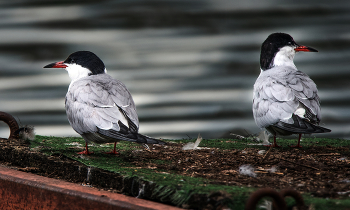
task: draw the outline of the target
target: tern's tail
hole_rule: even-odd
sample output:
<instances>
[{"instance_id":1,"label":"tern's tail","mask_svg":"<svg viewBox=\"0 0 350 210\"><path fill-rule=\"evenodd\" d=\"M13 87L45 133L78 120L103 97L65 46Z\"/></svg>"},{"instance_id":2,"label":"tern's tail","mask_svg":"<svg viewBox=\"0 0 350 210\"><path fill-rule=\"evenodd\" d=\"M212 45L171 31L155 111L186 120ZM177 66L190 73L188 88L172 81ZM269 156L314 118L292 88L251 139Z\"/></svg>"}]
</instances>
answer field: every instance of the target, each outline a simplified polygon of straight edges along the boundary
<instances>
[{"instance_id":1,"label":"tern's tail","mask_svg":"<svg viewBox=\"0 0 350 210\"><path fill-rule=\"evenodd\" d=\"M141 134L137 134L137 141L138 143L151 144L166 144L166 143L160 140L152 138L153 137L149 137Z\"/></svg>"},{"instance_id":2,"label":"tern's tail","mask_svg":"<svg viewBox=\"0 0 350 210\"><path fill-rule=\"evenodd\" d=\"M137 133L122 133L118 131L110 129L111 130L107 130L99 129L98 127L98 132L81 134L83 136L85 140L90 141L97 143L117 142L118 141L122 140L123 141L129 141L138 143L143 144L166 144L166 143L160 140L156 139Z\"/></svg>"},{"instance_id":3,"label":"tern's tail","mask_svg":"<svg viewBox=\"0 0 350 210\"><path fill-rule=\"evenodd\" d=\"M308 121L303 119L298 116L293 114L292 117L294 122L293 124L283 123L285 122L280 122L275 125L274 126L280 129L291 132L292 133L322 133L331 132L331 130L327 128L322 127L309 122Z\"/></svg>"}]
</instances>

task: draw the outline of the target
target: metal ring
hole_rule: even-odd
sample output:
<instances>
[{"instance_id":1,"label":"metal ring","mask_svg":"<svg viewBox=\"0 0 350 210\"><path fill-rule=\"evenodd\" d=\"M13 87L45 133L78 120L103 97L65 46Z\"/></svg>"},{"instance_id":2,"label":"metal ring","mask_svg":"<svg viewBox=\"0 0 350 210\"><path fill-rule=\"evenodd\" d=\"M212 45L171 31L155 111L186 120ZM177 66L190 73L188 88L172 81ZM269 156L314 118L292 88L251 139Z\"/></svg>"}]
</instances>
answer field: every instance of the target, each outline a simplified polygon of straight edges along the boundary
<instances>
[{"instance_id":1,"label":"metal ring","mask_svg":"<svg viewBox=\"0 0 350 210\"><path fill-rule=\"evenodd\" d=\"M0 112L0 120L4 122L9 126L10 130L10 134L8 138L11 139L16 139L18 136L17 137L16 132L19 128L18 124L14 117L11 115L5 112Z\"/></svg>"},{"instance_id":2,"label":"metal ring","mask_svg":"<svg viewBox=\"0 0 350 210\"><path fill-rule=\"evenodd\" d=\"M286 203L282 195L275 190L270 188L263 188L254 192L248 199L246 203L245 210L254 210L257 204L260 199L267 196L273 198L274 201L278 210L286 210L287 208Z\"/></svg>"}]
</instances>

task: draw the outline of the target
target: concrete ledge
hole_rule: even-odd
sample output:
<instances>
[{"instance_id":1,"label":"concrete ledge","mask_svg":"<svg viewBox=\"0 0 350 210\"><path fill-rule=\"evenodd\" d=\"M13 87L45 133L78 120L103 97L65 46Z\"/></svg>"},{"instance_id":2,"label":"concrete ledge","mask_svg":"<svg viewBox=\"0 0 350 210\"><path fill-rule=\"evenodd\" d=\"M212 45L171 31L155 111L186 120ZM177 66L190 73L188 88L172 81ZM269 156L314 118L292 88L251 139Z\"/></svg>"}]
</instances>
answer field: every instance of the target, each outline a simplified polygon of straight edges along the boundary
<instances>
[{"instance_id":1,"label":"concrete ledge","mask_svg":"<svg viewBox=\"0 0 350 210\"><path fill-rule=\"evenodd\" d=\"M170 206L145 200L106 191L100 191L94 188L86 187L76 184L54 179L44 177L28 173L18 171L1 166L0 167L0 194L1 198L0 203L0 209L34 209L61 209L88 210L97 209L110 210L114 209L123 210L144 210L148 209L175 210L179 210L180 208Z\"/></svg>"}]
</instances>

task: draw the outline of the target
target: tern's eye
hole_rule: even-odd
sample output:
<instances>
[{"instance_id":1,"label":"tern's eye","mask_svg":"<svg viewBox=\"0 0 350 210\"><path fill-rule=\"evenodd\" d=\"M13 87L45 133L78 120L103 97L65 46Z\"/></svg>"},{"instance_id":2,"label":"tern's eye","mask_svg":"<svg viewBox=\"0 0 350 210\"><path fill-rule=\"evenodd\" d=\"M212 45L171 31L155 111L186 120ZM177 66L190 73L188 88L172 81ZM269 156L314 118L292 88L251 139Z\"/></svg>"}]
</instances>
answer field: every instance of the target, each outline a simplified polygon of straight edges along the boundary
<instances>
[{"instance_id":1,"label":"tern's eye","mask_svg":"<svg viewBox=\"0 0 350 210\"><path fill-rule=\"evenodd\" d=\"M65 63L69 63L70 64L74 63L74 60L72 58L68 58L63 62Z\"/></svg>"}]
</instances>

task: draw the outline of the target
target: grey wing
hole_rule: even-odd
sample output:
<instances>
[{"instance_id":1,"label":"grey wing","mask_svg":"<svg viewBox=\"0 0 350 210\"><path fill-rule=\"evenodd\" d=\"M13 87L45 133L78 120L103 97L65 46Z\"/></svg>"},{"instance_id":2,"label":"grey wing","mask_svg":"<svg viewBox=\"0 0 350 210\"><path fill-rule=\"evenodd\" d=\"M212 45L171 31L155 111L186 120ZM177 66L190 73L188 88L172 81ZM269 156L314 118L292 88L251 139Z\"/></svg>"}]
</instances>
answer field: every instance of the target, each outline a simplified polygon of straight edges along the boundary
<instances>
[{"instance_id":1,"label":"grey wing","mask_svg":"<svg viewBox=\"0 0 350 210\"><path fill-rule=\"evenodd\" d=\"M110 94L111 98L118 107L119 110L123 115L126 119L128 123L125 125L127 126L131 129L136 132L138 132L139 122L135 104L132 97L130 93L127 89L124 84L117 80L114 80L110 89Z\"/></svg>"},{"instance_id":2,"label":"grey wing","mask_svg":"<svg viewBox=\"0 0 350 210\"><path fill-rule=\"evenodd\" d=\"M301 104L300 106L305 109L305 113L304 117L311 121L312 123L316 123L317 124L320 122L321 118L320 101L316 84L309 78L309 76L302 72L298 71L295 74L286 80L289 86L293 89L294 94L297 99Z\"/></svg>"},{"instance_id":3,"label":"grey wing","mask_svg":"<svg viewBox=\"0 0 350 210\"><path fill-rule=\"evenodd\" d=\"M282 120L288 123L288 120L291 119L292 115L298 107L299 102L295 100L294 94L292 89L285 84L276 80L271 77L259 77L254 86L253 105L253 113L255 121L258 127L263 128L267 127L276 123Z\"/></svg>"},{"instance_id":4,"label":"grey wing","mask_svg":"<svg viewBox=\"0 0 350 210\"><path fill-rule=\"evenodd\" d=\"M71 86L66 98L66 109L69 121L71 124L74 130L80 134L98 132L99 129L106 130L111 130L120 131L120 122L128 128L131 123L134 130L138 131L138 119L134 102L129 92L121 82L114 80L108 75L102 77L94 78L90 76L91 78L83 80L77 81Z\"/></svg>"},{"instance_id":5,"label":"grey wing","mask_svg":"<svg viewBox=\"0 0 350 210\"><path fill-rule=\"evenodd\" d=\"M305 74L299 71L295 71L284 75L277 75L277 77L273 77L271 76L259 78L258 79L254 86L253 112L256 123L260 128L264 128L280 121L289 124L293 124L294 122L292 116L296 111L299 108L305 109L305 113L303 117L308 119L313 123L318 123L320 120L320 107L319 98L317 94L317 88L314 82Z\"/></svg>"}]
</instances>

